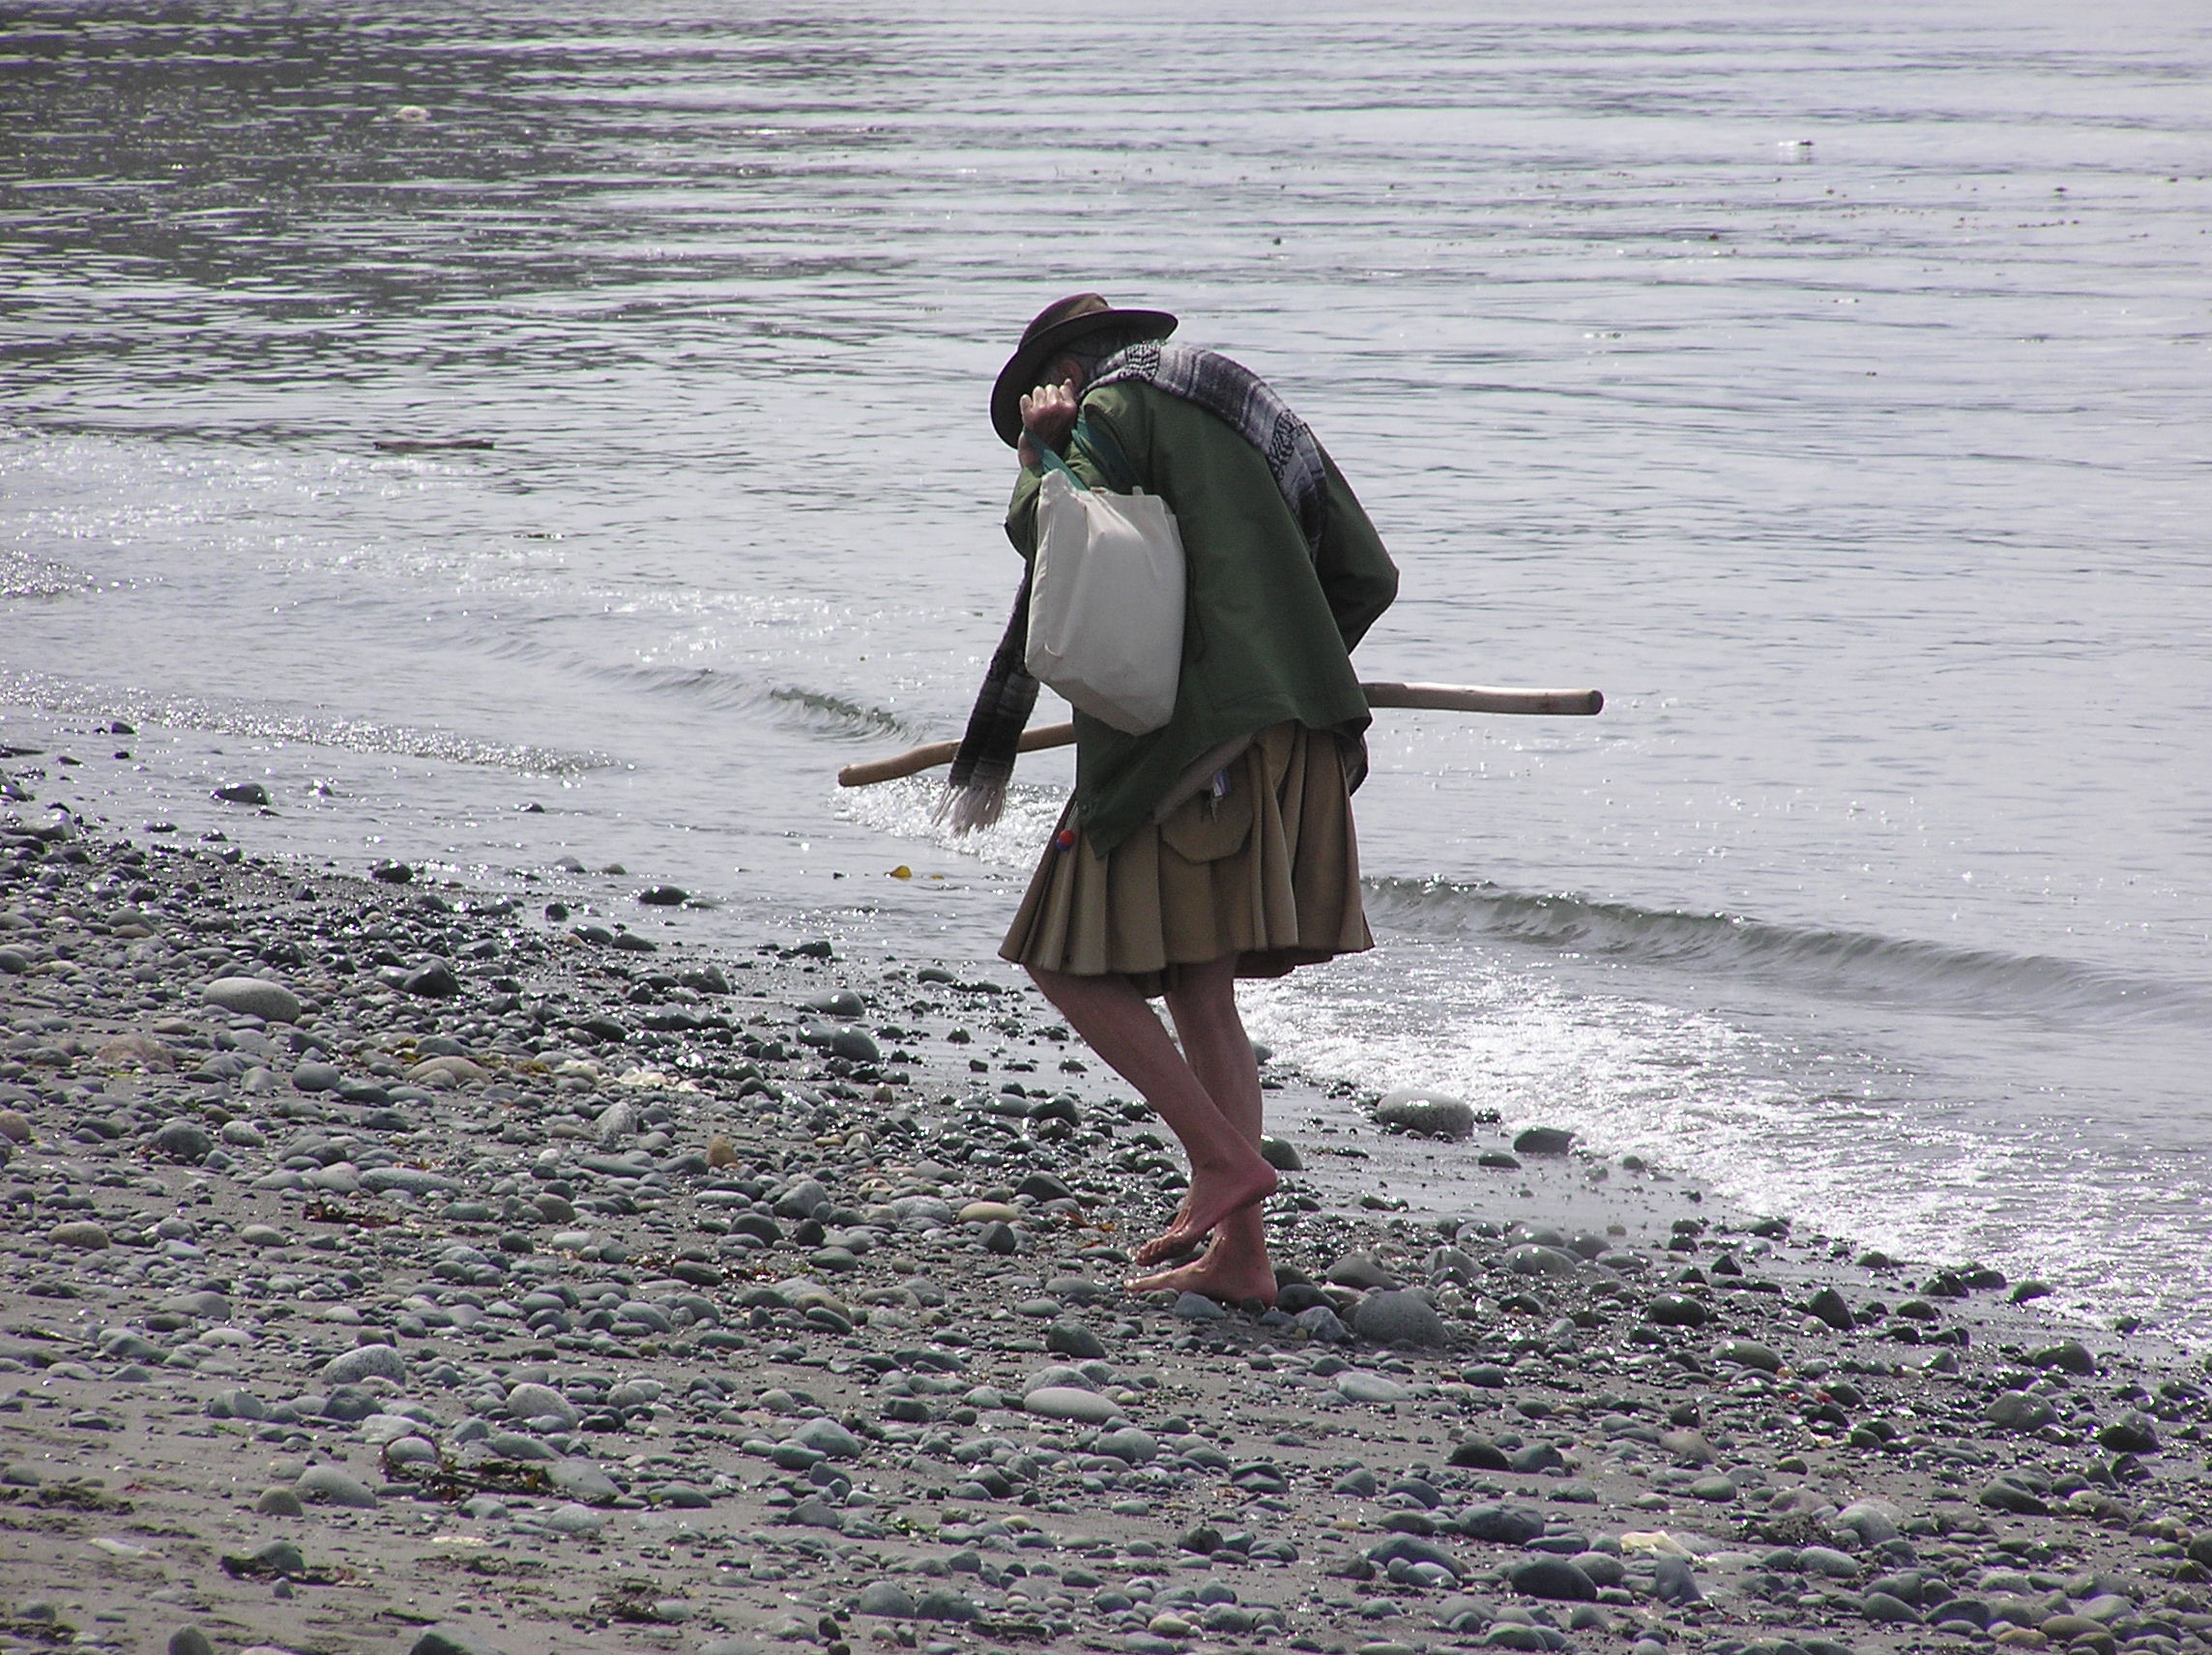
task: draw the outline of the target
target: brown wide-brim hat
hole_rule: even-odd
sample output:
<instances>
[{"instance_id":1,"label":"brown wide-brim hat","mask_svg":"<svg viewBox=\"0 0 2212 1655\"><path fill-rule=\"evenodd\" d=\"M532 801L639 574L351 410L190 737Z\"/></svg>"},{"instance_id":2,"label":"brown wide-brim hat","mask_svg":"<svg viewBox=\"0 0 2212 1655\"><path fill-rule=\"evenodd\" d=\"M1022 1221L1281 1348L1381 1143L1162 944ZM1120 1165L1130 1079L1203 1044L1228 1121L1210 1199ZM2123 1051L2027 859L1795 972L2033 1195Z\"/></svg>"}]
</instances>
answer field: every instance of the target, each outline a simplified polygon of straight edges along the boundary
<instances>
[{"instance_id":1,"label":"brown wide-brim hat","mask_svg":"<svg viewBox=\"0 0 2212 1655\"><path fill-rule=\"evenodd\" d=\"M1020 403L1023 395L1036 387L1037 376L1050 362L1054 352L1089 334L1107 328L1134 330L1147 338L1166 338L1179 325L1177 316L1157 310L1116 308L1097 293L1086 293L1059 300L1037 314L1026 327L1019 345L998 376L991 394L990 411L993 426L1008 447L1018 446L1022 433Z\"/></svg>"}]
</instances>

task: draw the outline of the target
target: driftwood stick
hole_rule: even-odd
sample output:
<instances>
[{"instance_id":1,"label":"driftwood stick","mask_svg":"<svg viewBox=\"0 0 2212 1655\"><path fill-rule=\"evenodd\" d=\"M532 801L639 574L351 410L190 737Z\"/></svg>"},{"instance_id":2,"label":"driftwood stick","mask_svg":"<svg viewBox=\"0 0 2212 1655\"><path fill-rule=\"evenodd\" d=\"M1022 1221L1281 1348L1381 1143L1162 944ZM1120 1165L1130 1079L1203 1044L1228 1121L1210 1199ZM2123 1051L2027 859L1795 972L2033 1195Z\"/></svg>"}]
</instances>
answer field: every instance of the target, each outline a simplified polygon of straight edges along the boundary
<instances>
[{"instance_id":1,"label":"driftwood stick","mask_svg":"<svg viewBox=\"0 0 2212 1655\"><path fill-rule=\"evenodd\" d=\"M1361 685L1372 708L1450 711L1529 715L1591 716L1603 710L1603 693L1594 689L1535 689L1395 682L1368 682ZM960 743L948 740L918 746L889 758L847 766L838 774L842 787L859 787L903 778L952 762ZM1071 722L1030 729L1021 737L1020 751L1028 752L1073 744L1076 736Z\"/></svg>"}]
</instances>

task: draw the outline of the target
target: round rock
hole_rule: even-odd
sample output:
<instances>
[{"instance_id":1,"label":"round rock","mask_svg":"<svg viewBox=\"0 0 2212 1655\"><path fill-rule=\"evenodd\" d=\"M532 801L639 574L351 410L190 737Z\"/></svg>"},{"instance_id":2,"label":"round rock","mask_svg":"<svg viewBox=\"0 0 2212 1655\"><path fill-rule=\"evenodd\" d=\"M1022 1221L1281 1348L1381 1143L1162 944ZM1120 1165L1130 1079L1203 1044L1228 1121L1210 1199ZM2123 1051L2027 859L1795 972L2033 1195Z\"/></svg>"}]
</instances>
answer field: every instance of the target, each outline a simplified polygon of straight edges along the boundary
<instances>
[{"instance_id":1,"label":"round rock","mask_svg":"<svg viewBox=\"0 0 2212 1655\"><path fill-rule=\"evenodd\" d=\"M1461 1099L1439 1092L1417 1089L1401 1089L1385 1094L1373 1111L1375 1121L1390 1130L1460 1141L1470 1136L1475 1124L1475 1111Z\"/></svg>"},{"instance_id":2,"label":"round rock","mask_svg":"<svg viewBox=\"0 0 2212 1655\"><path fill-rule=\"evenodd\" d=\"M365 1485L335 1466L319 1465L307 1468L294 1484L295 1491L303 1500L360 1509L374 1509L378 1504L377 1495Z\"/></svg>"},{"instance_id":3,"label":"round rock","mask_svg":"<svg viewBox=\"0 0 2212 1655\"><path fill-rule=\"evenodd\" d=\"M1535 1156L1562 1156L1569 1153L1575 1135L1570 1129L1544 1126L1527 1128L1514 1138L1512 1147L1517 1154Z\"/></svg>"},{"instance_id":4,"label":"round rock","mask_svg":"<svg viewBox=\"0 0 2212 1655\"><path fill-rule=\"evenodd\" d=\"M1352 1327L1358 1336L1373 1343L1438 1348L1450 1343L1450 1331L1437 1311L1417 1293L1408 1291L1381 1291L1369 1293L1353 1309Z\"/></svg>"},{"instance_id":5,"label":"round rock","mask_svg":"<svg viewBox=\"0 0 2212 1655\"><path fill-rule=\"evenodd\" d=\"M863 1615L889 1618L914 1618L917 1606L910 1594L895 1582L878 1581L861 1589L854 1604L854 1612Z\"/></svg>"},{"instance_id":6,"label":"round rock","mask_svg":"<svg viewBox=\"0 0 2212 1655\"><path fill-rule=\"evenodd\" d=\"M1507 1580L1516 1591L1528 1596L1557 1601L1595 1601L1598 1588L1586 1574L1566 1556L1542 1555L1513 1566L1507 1572Z\"/></svg>"},{"instance_id":7,"label":"round rock","mask_svg":"<svg viewBox=\"0 0 2212 1655\"><path fill-rule=\"evenodd\" d=\"M214 980L202 991L204 1000L233 1012L257 1016L269 1022L296 1023L303 1011L299 999L280 984L265 978L247 976L228 976Z\"/></svg>"},{"instance_id":8,"label":"round rock","mask_svg":"<svg viewBox=\"0 0 2212 1655\"><path fill-rule=\"evenodd\" d=\"M334 1386L354 1383L367 1378L378 1377L402 1382L406 1374L405 1361L399 1351L390 1345L376 1344L360 1347L341 1353L325 1364L321 1372L322 1380Z\"/></svg>"},{"instance_id":9,"label":"round rock","mask_svg":"<svg viewBox=\"0 0 2212 1655\"><path fill-rule=\"evenodd\" d=\"M1123 1417L1121 1409L1109 1399L1097 1393L1069 1386L1043 1386L1029 1392L1021 1399L1024 1411L1045 1417L1101 1426L1117 1422Z\"/></svg>"}]
</instances>

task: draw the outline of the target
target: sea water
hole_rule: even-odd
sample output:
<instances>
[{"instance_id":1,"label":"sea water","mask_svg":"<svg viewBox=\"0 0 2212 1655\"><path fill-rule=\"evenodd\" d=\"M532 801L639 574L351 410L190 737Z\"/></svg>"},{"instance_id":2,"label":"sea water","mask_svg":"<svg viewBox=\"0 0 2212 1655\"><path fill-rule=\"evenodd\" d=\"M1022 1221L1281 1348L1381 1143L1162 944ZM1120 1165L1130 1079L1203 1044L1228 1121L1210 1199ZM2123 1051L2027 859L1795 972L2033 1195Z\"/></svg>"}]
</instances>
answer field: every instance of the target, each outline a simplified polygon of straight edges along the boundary
<instances>
[{"instance_id":1,"label":"sea water","mask_svg":"<svg viewBox=\"0 0 2212 1655\"><path fill-rule=\"evenodd\" d=\"M2212 1339L2211 585L2204 559L2212 385L2211 25L2185 7L1655 4L1120 7L1111 22L1018 7L620 4L83 7L29 1L0 31L0 742L36 800L356 868L390 856L708 941L818 935L990 973L997 940L1068 781L1064 754L1026 759L1006 824L957 843L932 825L929 781L840 793L838 766L958 732L1019 573L998 525L1013 468L983 418L987 386L1026 317L1068 290L1167 308L1287 393L1353 480L1404 571L1403 595L1358 654L1368 678L1603 687L1595 721L1380 713L1357 815L1379 950L1251 994L1254 1031L1324 1081L1428 1086L1685 1171L1739 1202L1896 1252L2044 1274L2081 1315L2138 1314L2187 1342ZM676 883L717 906L667 915L633 903L642 884ZM208 797L239 779L270 789L268 815Z\"/></svg>"}]
</instances>

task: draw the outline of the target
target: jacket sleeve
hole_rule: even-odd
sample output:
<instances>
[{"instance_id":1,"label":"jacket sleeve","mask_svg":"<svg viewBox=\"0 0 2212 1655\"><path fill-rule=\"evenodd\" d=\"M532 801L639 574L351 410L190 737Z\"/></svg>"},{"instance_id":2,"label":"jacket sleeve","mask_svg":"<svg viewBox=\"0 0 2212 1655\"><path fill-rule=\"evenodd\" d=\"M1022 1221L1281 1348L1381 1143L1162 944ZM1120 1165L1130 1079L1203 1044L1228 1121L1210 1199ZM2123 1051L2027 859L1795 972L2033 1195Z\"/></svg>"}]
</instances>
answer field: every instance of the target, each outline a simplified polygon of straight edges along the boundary
<instances>
[{"instance_id":1,"label":"jacket sleeve","mask_svg":"<svg viewBox=\"0 0 2212 1655\"><path fill-rule=\"evenodd\" d=\"M1324 595L1348 652L1355 648L1376 620L1390 604L1397 594L1399 575L1375 528L1332 459L1324 454L1327 482L1327 516L1315 566Z\"/></svg>"}]
</instances>

